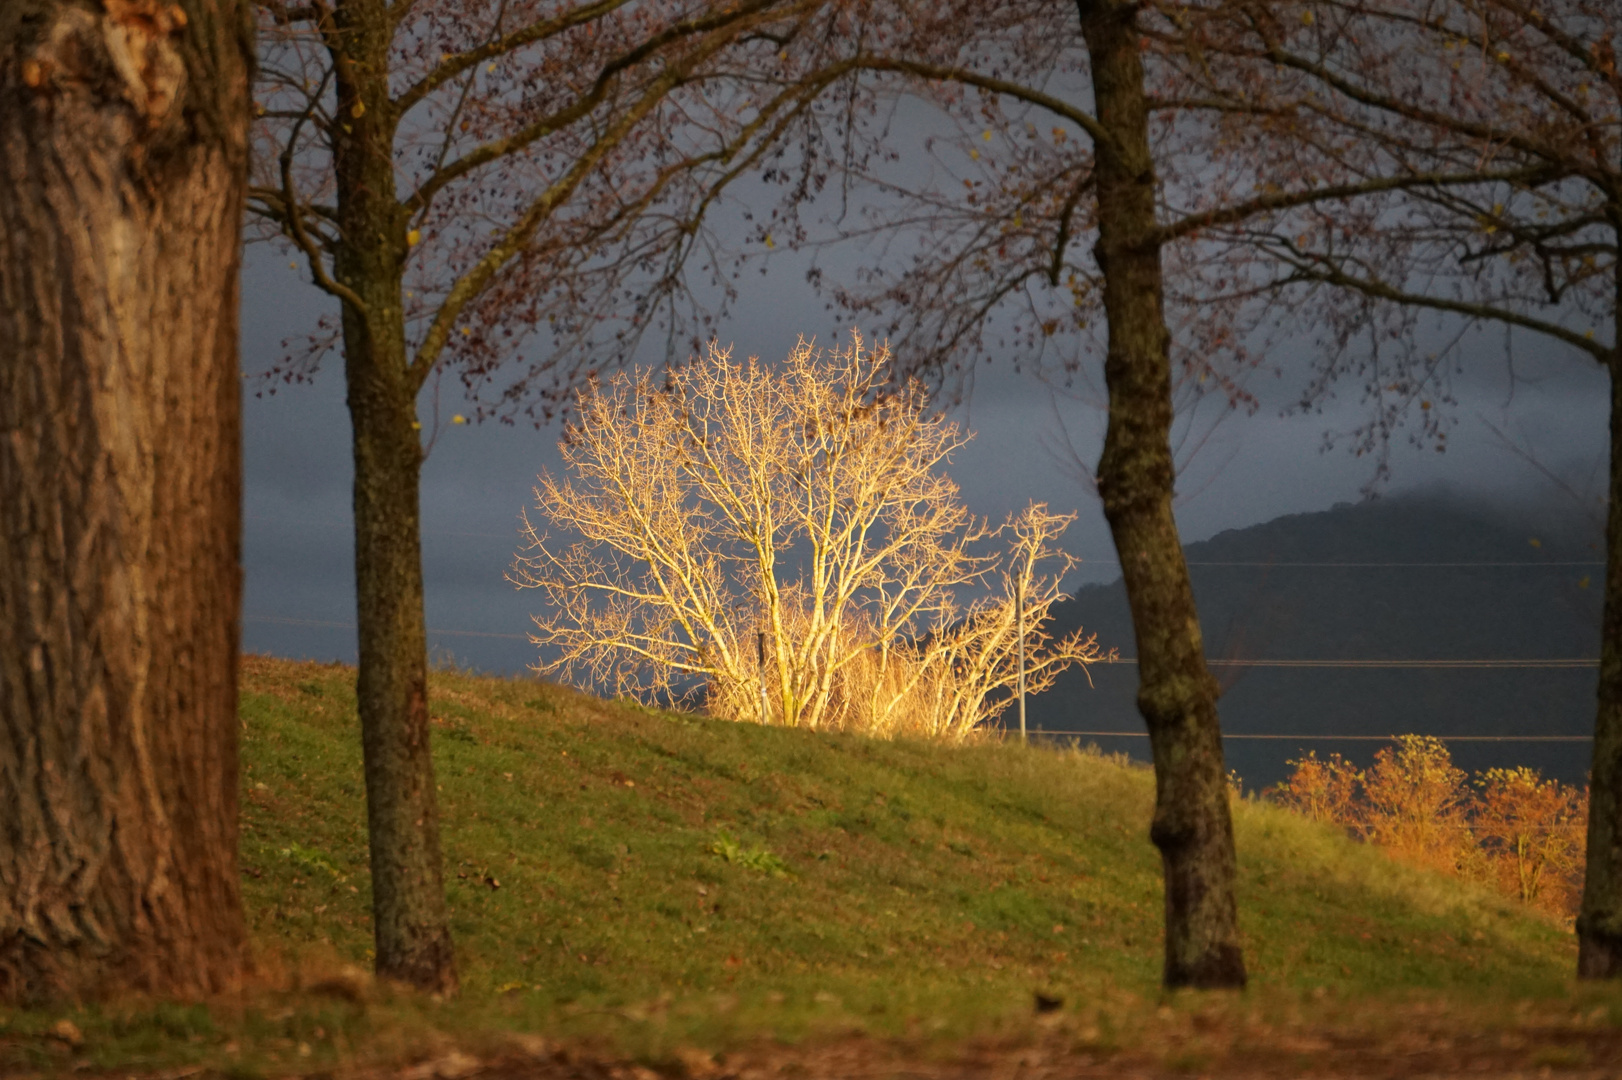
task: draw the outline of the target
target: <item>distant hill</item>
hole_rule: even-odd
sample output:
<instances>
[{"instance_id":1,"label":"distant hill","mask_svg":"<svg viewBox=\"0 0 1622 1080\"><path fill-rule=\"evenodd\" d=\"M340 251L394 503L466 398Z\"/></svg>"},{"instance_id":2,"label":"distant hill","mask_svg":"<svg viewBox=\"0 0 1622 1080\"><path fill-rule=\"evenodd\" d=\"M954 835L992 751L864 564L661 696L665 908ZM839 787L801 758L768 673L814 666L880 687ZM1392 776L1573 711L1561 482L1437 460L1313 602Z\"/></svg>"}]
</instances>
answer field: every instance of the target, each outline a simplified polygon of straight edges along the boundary
<instances>
[{"instance_id":1,"label":"distant hill","mask_svg":"<svg viewBox=\"0 0 1622 1080\"><path fill-rule=\"evenodd\" d=\"M1587 530L1539 513L1505 511L1434 493L1339 505L1326 512L1287 516L1186 546L1208 655L1212 660L1480 660L1598 657L1603 567L1576 564L1603 558ZM1588 735L1593 729L1596 669L1373 669L1215 666L1225 690L1220 706L1224 731L1231 734L1444 735ZM1094 666L1092 690L1082 672L1070 672L1049 692L1028 700L1029 723L1046 730L1142 731L1135 707L1136 667ZM1455 743L1454 758L1465 769L1527 763L1570 782L1583 781L1590 761L1587 743ZM1082 625L1127 658L1136 653L1124 588L1117 582L1084 587L1056 613L1060 632ZM1379 743L1229 740L1226 759L1251 787L1272 784L1286 775L1285 761L1306 751L1339 752L1366 764ZM1095 739L1103 748L1147 756L1146 738Z\"/></svg>"}]
</instances>

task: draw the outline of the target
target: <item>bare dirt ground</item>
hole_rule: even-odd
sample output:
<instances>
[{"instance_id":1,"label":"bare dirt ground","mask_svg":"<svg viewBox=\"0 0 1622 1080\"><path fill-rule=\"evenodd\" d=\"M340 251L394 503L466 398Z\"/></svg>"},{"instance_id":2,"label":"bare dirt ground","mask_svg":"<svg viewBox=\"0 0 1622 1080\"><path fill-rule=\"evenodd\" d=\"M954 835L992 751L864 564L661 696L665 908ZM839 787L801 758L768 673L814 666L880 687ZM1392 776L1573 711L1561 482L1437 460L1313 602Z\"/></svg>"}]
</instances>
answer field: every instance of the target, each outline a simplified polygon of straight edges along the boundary
<instances>
[{"instance_id":1,"label":"bare dirt ground","mask_svg":"<svg viewBox=\"0 0 1622 1080\"><path fill-rule=\"evenodd\" d=\"M1227 1080L1313 1077L1328 1080L1385 1080L1389 1078L1555 1078L1581 1080L1622 1077L1622 1031L1580 1016L1561 1024L1508 1022L1466 1032L1436 1024L1398 1025L1377 1034L1314 1029L1270 1030L1176 1024L1158 1037L1147 1028L1134 1049L1110 1049L1090 1043L1086 1032L1064 1024L1011 1043L986 1040L950 1045L855 1036L793 1047L764 1043L718 1057L690 1048L663 1062L641 1063L530 1040L528 1044L484 1059L457 1051L404 1068L366 1074L366 1080L785 1080L981 1080L1057 1080L1061 1078L1125 1080Z\"/></svg>"}]
</instances>

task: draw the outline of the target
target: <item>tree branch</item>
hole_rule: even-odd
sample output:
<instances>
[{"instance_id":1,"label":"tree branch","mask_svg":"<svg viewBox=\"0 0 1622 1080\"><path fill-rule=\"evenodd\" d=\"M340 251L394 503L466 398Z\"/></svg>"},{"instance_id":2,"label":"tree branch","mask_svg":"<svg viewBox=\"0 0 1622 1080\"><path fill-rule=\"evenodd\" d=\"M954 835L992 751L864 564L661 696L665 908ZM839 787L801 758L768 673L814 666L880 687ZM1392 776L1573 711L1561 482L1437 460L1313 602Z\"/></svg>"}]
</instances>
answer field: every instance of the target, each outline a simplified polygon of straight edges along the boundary
<instances>
[{"instance_id":1,"label":"tree branch","mask_svg":"<svg viewBox=\"0 0 1622 1080\"><path fill-rule=\"evenodd\" d=\"M871 57L864 60L862 67L867 70L898 72L936 81L954 82L1014 98L1040 107L1077 125L1091 137L1096 145L1114 146L1113 136L1091 115L1058 98L1015 82L981 74L968 69L889 57Z\"/></svg>"},{"instance_id":2,"label":"tree branch","mask_svg":"<svg viewBox=\"0 0 1622 1080\"><path fill-rule=\"evenodd\" d=\"M1156 230L1152 237L1154 243L1163 244L1209 227L1239 222L1255 214L1329 201L1340 201L1373 194L1417 188L1429 188L1497 182L1517 184L1541 183L1560 178L1561 172L1550 165L1499 173L1421 174L1381 178L1294 192L1279 192L1229 206L1216 208L1186 217Z\"/></svg>"},{"instance_id":3,"label":"tree branch","mask_svg":"<svg viewBox=\"0 0 1622 1080\"><path fill-rule=\"evenodd\" d=\"M292 165L297 141L301 127L308 119L332 74L332 69L328 69L321 86L312 97L310 106L299 120L295 121L279 160L282 185L281 195L284 213L282 220L283 231L307 256L315 284L330 294L353 306L357 312L364 314L368 307L356 292L345 285L332 279L326 269L321 251L308 234L303 223L303 216L292 174Z\"/></svg>"},{"instance_id":4,"label":"tree branch","mask_svg":"<svg viewBox=\"0 0 1622 1080\"><path fill-rule=\"evenodd\" d=\"M1410 292L1374 278L1367 278L1345 272L1341 267L1303 251L1287 240L1273 247L1284 249L1283 261L1294 270L1292 277L1278 284L1288 284L1292 281L1312 281L1352 290L1369 297L1401 305L1457 314L1472 319L1494 322L1530 330L1562 341L1588 354L1599 363L1608 364L1614 350L1589 337L1554 323L1490 304L1448 299Z\"/></svg>"}]
</instances>

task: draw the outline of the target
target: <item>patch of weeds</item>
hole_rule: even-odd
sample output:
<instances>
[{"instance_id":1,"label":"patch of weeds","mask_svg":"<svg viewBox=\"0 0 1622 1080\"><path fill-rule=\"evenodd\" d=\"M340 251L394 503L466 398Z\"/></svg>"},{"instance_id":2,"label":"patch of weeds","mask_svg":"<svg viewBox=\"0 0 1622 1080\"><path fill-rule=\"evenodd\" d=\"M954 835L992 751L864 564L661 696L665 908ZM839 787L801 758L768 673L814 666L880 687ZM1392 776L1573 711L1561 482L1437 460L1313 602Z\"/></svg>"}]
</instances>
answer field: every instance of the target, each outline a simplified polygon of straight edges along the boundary
<instances>
[{"instance_id":1,"label":"patch of weeds","mask_svg":"<svg viewBox=\"0 0 1622 1080\"><path fill-rule=\"evenodd\" d=\"M765 848L745 848L733 837L723 831L718 833L709 846L709 851L729 863L773 877L784 878L790 875L789 869L782 860Z\"/></svg>"},{"instance_id":2,"label":"patch of weeds","mask_svg":"<svg viewBox=\"0 0 1622 1080\"><path fill-rule=\"evenodd\" d=\"M479 739L465 719L460 717L453 717L444 722L444 734L446 738L471 745L479 744Z\"/></svg>"},{"instance_id":3,"label":"patch of weeds","mask_svg":"<svg viewBox=\"0 0 1622 1080\"><path fill-rule=\"evenodd\" d=\"M294 842L280 849L281 856L291 862L300 870L308 875L324 874L339 882L347 881L347 877L326 854L318 850Z\"/></svg>"},{"instance_id":4,"label":"patch of weeds","mask_svg":"<svg viewBox=\"0 0 1622 1080\"><path fill-rule=\"evenodd\" d=\"M554 714L558 712L558 706L553 702L545 698L530 699L524 702L524 708L543 714Z\"/></svg>"},{"instance_id":5,"label":"patch of weeds","mask_svg":"<svg viewBox=\"0 0 1622 1080\"><path fill-rule=\"evenodd\" d=\"M298 690L303 694L308 696L319 697L324 696L325 691L323 686L320 683L312 681L306 681L298 684Z\"/></svg>"}]
</instances>

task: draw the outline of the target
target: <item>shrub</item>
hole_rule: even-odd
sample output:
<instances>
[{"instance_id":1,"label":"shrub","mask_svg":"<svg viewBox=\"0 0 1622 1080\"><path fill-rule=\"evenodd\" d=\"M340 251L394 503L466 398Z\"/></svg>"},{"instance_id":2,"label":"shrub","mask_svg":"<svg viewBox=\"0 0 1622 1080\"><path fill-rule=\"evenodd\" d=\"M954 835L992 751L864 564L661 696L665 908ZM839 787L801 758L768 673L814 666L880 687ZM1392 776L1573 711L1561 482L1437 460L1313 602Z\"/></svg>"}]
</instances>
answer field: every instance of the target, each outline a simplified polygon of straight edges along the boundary
<instances>
[{"instance_id":1,"label":"shrub","mask_svg":"<svg viewBox=\"0 0 1622 1080\"><path fill-rule=\"evenodd\" d=\"M1526 768L1486 770L1469 783L1466 774L1454 765L1442 739L1405 734L1377 753L1372 768L1361 772L1336 754L1324 761L1313 754L1287 763L1294 768L1289 778L1269 794L1277 802L1315 820L1341 825L1351 835L1386 848L1405 860L1487 881L1511 896L1554 913L1574 914L1580 895L1587 794Z\"/></svg>"},{"instance_id":2,"label":"shrub","mask_svg":"<svg viewBox=\"0 0 1622 1080\"><path fill-rule=\"evenodd\" d=\"M1488 770L1475 781L1480 791L1474 815L1476 834L1491 857L1497 885L1524 902L1556 911L1575 910L1584 858L1584 829L1588 807L1587 793L1543 778L1537 770L1521 768Z\"/></svg>"}]
</instances>

